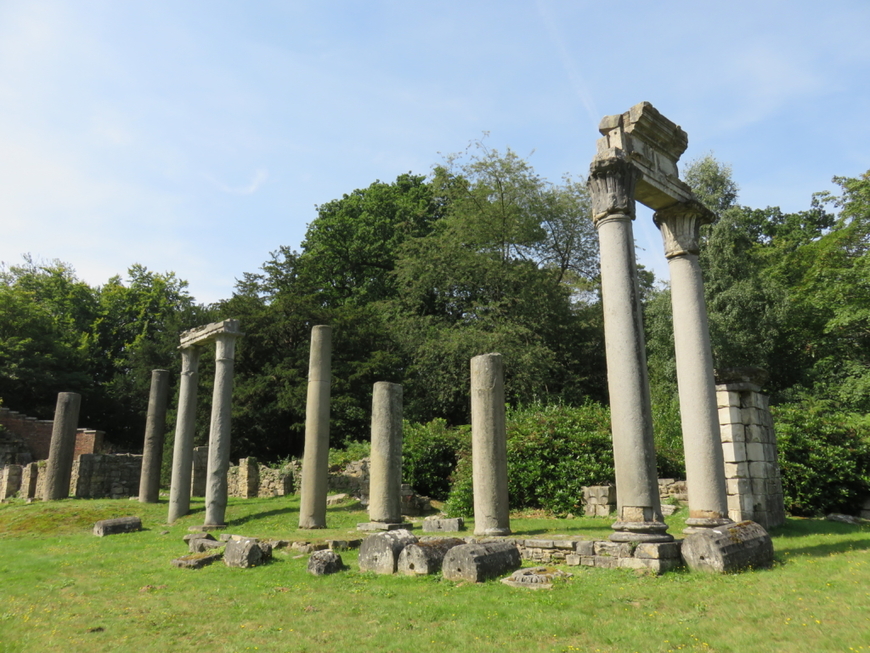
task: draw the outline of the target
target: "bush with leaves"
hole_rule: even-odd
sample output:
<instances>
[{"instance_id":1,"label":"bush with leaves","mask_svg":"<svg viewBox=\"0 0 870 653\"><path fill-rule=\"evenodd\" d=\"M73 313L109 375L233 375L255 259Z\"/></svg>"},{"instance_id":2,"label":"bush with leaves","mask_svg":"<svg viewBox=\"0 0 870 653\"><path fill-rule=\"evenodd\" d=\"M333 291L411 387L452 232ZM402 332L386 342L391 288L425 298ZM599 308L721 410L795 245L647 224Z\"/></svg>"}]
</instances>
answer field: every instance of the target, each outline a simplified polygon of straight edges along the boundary
<instances>
[{"instance_id":1,"label":"bush with leaves","mask_svg":"<svg viewBox=\"0 0 870 653\"><path fill-rule=\"evenodd\" d=\"M405 422L403 428L403 481L409 484L420 494L439 500L446 500L451 488L451 482L457 463L463 452L470 452L470 428L466 426L450 429L444 419L435 419L425 424Z\"/></svg>"},{"instance_id":2,"label":"bush with leaves","mask_svg":"<svg viewBox=\"0 0 870 653\"><path fill-rule=\"evenodd\" d=\"M614 469L609 410L603 406L590 402L580 407L536 404L508 411L506 423L509 500L511 509L541 508L558 514L579 510L583 486L612 483L614 476ZM473 497L471 483L471 462L470 453L459 460L453 475L454 479L447 505L448 514L467 517L473 513Z\"/></svg>"},{"instance_id":3,"label":"bush with leaves","mask_svg":"<svg viewBox=\"0 0 870 653\"><path fill-rule=\"evenodd\" d=\"M870 494L870 427L865 419L862 423L852 415L838 411L825 402L806 400L801 403L783 405L772 408L777 437L778 453L786 510L792 515L811 516L835 512L856 513L861 501Z\"/></svg>"}]
</instances>

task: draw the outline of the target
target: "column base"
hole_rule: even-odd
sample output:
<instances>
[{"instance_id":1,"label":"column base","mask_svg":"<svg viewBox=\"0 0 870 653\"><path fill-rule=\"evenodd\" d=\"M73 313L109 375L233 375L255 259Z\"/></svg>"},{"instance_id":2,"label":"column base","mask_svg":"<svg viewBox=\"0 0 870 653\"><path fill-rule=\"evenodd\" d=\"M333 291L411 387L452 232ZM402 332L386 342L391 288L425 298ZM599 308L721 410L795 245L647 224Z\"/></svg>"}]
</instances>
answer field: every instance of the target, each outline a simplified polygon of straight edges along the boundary
<instances>
[{"instance_id":1,"label":"column base","mask_svg":"<svg viewBox=\"0 0 870 653\"><path fill-rule=\"evenodd\" d=\"M370 522L365 523L357 523L357 531L379 531L379 532L403 529L409 530L413 528L412 523Z\"/></svg>"},{"instance_id":2,"label":"column base","mask_svg":"<svg viewBox=\"0 0 870 653\"><path fill-rule=\"evenodd\" d=\"M681 532L687 534L704 531L710 529L726 525L734 521L726 517L711 518L691 517L686 520L686 528Z\"/></svg>"},{"instance_id":3,"label":"column base","mask_svg":"<svg viewBox=\"0 0 870 653\"><path fill-rule=\"evenodd\" d=\"M511 528L489 528L479 532L475 529L474 535L478 536L489 537L499 537L508 536L512 534Z\"/></svg>"},{"instance_id":4,"label":"column base","mask_svg":"<svg viewBox=\"0 0 870 653\"><path fill-rule=\"evenodd\" d=\"M650 542L652 543L673 541L673 536L667 533L668 525L661 522L633 522L617 521L611 527L615 532L610 535L609 540L616 542Z\"/></svg>"}]
</instances>

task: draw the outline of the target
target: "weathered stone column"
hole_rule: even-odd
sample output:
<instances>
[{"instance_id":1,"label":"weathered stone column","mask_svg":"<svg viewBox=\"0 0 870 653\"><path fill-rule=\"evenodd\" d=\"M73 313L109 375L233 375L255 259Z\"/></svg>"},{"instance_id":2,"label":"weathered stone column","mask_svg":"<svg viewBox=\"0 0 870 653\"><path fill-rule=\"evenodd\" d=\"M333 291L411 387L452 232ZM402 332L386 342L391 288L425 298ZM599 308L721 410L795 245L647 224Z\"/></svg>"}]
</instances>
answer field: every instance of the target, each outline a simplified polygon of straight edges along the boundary
<instances>
[{"instance_id":1,"label":"weathered stone column","mask_svg":"<svg viewBox=\"0 0 870 653\"><path fill-rule=\"evenodd\" d=\"M401 507L402 447L402 408L403 390L401 385L387 382L374 383L372 405L370 483L368 512L371 521L389 524L402 522Z\"/></svg>"},{"instance_id":2,"label":"weathered stone column","mask_svg":"<svg viewBox=\"0 0 870 653\"><path fill-rule=\"evenodd\" d=\"M216 364L209 439L209 448L205 503L205 526L224 526L228 496L227 479L231 440L231 415L235 346L237 334L222 333L215 336L216 350L215 360Z\"/></svg>"},{"instance_id":3,"label":"weathered stone column","mask_svg":"<svg viewBox=\"0 0 870 653\"><path fill-rule=\"evenodd\" d=\"M69 497L72 467L73 463L77 428L81 402L81 396L77 393L63 392L58 394L51 439L49 456L46 468L46 477L43 496L44 500L55 500Z\"/></svg>"},{"instance_id":4,"label":"weathered stone column","mask_svg":"<svg viewBox=\"0 0 870 653\"><path fill-rule=\"evenodd\" d=\"M658 489L646 358L632 224L635 214L634 190L639 173L619 149L606 149L596 156L591 166L588 184L593 204L593 218L599 237L603 312L618 505L617 521L611 527L616 531L610 538L615 541L667 541L671 539L663 520Z\"/></svg>"},{"instance_id":5,"label":"weathered stone column","mask_svg":"<svg viewBox=\"0 0 870 653\"><path fill-rule=\"evenodd\" d=\"M503 366L501 354L491 353L471 358L471 397L472 453L475 535L498 536L511 534L509 516Z\"/></svg>"},{"instance_id":6,"label":"weathered stone column","mask_svg":"<svg viewBox=\"0 0 870 653\"><path fill-rule=\"evenodd\" d=\"M182 362L177 417L173 453L172 471L168 517L170 523L189 513L190 504L192 452L194 440L198 382L198 367L201 350L196 346L181 348Z\"/></svg>"},{"instance_id":7,"label":"weathered stone column","mask_svg":"<svg viewBox=\"0 0 870 653\"><path fill-rule=\"evenodd\" d=\"M307 397L304 454L303 458L299 528L309 529L326 527L326 503L328 484L328 462L332 340L330 326L319 325L312 328Z\"/></svg>"},{"instance_id":8,"label":"weathered stone column","mask_svg":"<svg viewBox=\"0 0 870 653\"><path fill-rule=\"evenodd\" d=\"M729 522L724 466L709 331L702 276L698 262L700 226L714 220L713 213L697 201L679 203L656 212L653 219L661 232L669 265L676 360L689 506L686 533L698 528L715 527Z\"/></svg>"},{"instance_id":9,"label":"weathered stone column","mask_svg":"<svg viewBox=\"0 0 870 653\"><path fill-rule=\"evenodd\" d=\"M169 384L169 370L153 370L152 373L144 442L142 466L139 488L139 501L143 503L157 503L159 498L159 491Z\"/></svg>"}]
</instances>

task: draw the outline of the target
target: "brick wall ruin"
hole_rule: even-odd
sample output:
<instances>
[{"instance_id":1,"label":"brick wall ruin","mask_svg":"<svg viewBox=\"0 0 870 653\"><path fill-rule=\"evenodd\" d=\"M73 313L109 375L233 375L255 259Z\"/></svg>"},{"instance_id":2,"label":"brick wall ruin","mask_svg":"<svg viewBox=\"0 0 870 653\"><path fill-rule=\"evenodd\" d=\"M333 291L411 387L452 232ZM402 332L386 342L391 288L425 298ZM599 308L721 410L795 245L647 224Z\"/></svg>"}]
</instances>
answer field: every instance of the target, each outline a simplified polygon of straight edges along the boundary
<instances>
[{"instance_id":1,"label":"brick wall ruin","mask_svg":"<svg viewBox=\"0 0 870 653\"><path fill-rule=\"evenodd\" d=\"M22 442L29 452L30 458L26 459L22 452L14 460L6 461L10 463L25 464L33 460L44 460L48 459L54 420L42 420L22 414L4 407L0 407L0 425L4 426L15 440ZM90 453L98 453L102 451L104 444L104 431L81 428L77 430L74 456Z\"/></svg>"}]
</instances>

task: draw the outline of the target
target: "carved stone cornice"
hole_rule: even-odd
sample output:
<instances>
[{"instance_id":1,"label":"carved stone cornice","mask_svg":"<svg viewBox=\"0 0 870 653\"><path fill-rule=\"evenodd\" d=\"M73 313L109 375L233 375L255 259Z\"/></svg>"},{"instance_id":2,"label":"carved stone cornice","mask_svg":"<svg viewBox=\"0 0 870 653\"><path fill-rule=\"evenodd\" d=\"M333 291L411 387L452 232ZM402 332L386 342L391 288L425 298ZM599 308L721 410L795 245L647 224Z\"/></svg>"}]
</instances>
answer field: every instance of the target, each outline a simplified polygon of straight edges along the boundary
<instances>
[{"instance_id":1,"label":"carved stone cornice","mask_svg":"<svg viewBox=\"0 0 870 653\"><path fill-rule=\"evenodd\" d=\"M656 225L660 230L662 234L666 258L670 259L677 256L688 254L699 255L699 230L701 225L712 223L715 219L715 214L697 200L681 202L655 212L653 218Z\"/></svg>"},{"instance_id":2,"label":"carved stone cornice","mask_svg":"<svg viewBox=\"0 0 870 653\"><path fill-rule=\"evenodd\" d=\"M611 149L601 152L593 159L587 184L592 200L593 221L596 228L605 217L616 214L634 219L635 215L635 202L634 197L635 189L640 173L620 149Z\"/></svg>"}]
</instances>

